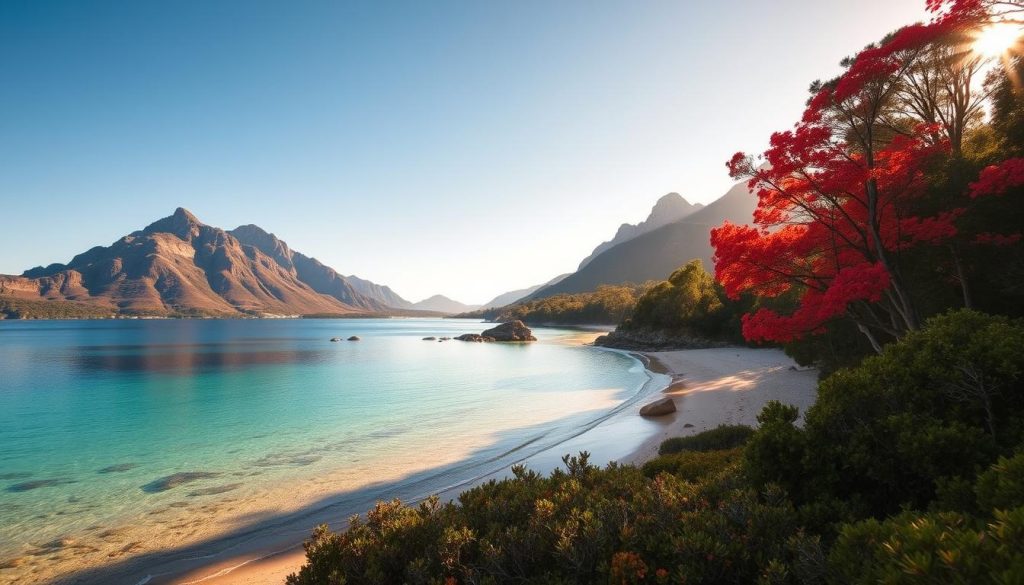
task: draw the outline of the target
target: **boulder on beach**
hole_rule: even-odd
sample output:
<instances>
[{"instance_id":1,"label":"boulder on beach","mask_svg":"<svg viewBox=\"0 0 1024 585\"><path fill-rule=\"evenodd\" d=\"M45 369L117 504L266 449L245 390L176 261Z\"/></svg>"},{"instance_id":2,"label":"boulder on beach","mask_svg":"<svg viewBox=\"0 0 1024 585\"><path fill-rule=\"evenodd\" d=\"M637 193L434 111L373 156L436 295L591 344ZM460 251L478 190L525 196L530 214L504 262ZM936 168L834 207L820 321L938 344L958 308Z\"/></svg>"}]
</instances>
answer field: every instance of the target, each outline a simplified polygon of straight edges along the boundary
<instances>
[{"instance_id":1,"label":"boulder on beach","mask_svg":"<svg viewBox=\"0 0 1024 585\"><path fill-rule=\"evenodd\" d=\"M673 399L670 397L666 397L650 403L642 407L639 414L642 416L649 417L662 416L676 412L676 408Z\"/></svg>"},{"instance_id":2,"label":"boulder on beach","mask_svg":"<svg viewBox=\"0 0 1024 585\"><path fill-rule=\"evenodd\" d=\"M536 341L536 338L532 335L532 331L520 320L514 320L499 325L493 328L482 332L482 336L492 338L496 341L503 342L515 342Z\"/></svg>"},{"instance_id":3,"label":"boulder on beach","mask_svg":"<svg viewBox=\"0 0 1024 585\"><path fill-rule=\"evenodd\" d=\"M358 336L353 335L348 338L348 341L359 341L362 339Z\"/></svg>"}]
</instances>

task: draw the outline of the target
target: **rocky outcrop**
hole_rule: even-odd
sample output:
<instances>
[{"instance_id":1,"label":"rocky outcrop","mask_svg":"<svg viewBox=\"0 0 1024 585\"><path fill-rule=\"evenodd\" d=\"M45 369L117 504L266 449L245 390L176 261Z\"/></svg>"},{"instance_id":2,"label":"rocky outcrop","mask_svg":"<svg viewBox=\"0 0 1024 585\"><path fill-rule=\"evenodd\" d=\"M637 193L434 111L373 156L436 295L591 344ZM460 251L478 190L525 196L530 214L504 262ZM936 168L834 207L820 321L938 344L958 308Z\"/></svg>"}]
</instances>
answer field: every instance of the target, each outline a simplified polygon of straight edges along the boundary
<instances>
[{"instance_id":1,"label":"rocky outcrop","mask_svg":"<svg viewBox=\"0 0 1024 585\"><path fill-rule=\"evenodd\" d=\"M626 331L617 330L599 337L594 342L595 346L606 347L631 351L663 351L685 349L699 349L728 346L727 343L714 341L673 332L645 330Z\"/></svg>"},{"instance_id":2,"label":"rocky outcrop","mask_svg":"<svg viewBox=\"0 0 1024 585\"><path fill-rule=\"evenodd\" d=\"M464 334L453 338L458 341L477 342L490 342L497 341L492 337L486 337L482 335L478 334Z\"/></svg>"},{"instance_id":3,"label":"rocky outcrop","mask_svg":"<svg viewBox=\"0 0 1024 585\"><path fill-rule=\"evenodd\" d=\"M482 332L482 336L492 338L496 341L503 342L515 342L536 341L536 337L532 336L532 332L521 320L514 320L497 326Z\"/></svg>"},{"instance_id":4,"label":"rocky outcrop","mask_svg":"<svg viewBox=\"0 0 1024 585\"><path fill-rule=\"evenodd\" d=\"M639 414L646 417L653 417L662 416L676 412L676 408L673 399L670 397L666 397L650 403L641 408Z\"/></svg>"}]
</instances>

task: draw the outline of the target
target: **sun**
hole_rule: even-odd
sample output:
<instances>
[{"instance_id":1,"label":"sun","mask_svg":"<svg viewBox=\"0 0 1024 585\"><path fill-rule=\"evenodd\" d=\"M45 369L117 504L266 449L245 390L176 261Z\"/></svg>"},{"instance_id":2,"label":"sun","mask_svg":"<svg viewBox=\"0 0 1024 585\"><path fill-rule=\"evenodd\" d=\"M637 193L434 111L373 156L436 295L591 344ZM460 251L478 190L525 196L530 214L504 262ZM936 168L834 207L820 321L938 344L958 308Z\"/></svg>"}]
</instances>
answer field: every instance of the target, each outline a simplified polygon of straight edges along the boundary
<instances>
[{"instance_id":1,"label":"sun","mask_svg":"<svg viewBox=\"0 0 1024 585\"><path fill-rule=\"evenodd\" d=\"M1006 23L998 23L988 26L980 31L973 44L973 51L984 57L994 57L1002 55L1015 45L1023 32L1019 26Z\"/></svg>"}]
</instances>

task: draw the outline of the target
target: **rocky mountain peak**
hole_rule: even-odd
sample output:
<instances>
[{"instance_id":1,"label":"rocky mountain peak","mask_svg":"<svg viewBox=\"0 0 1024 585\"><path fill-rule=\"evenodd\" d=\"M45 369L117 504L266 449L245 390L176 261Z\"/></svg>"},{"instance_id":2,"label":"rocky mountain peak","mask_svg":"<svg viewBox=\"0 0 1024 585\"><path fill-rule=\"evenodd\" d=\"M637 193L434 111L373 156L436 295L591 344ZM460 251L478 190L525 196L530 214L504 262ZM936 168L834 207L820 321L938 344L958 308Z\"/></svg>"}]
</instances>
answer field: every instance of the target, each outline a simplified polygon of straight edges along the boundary
<instances>
[{"instance_id":1,"label":"rocky mountain peak","mask_svg":"<svg viewBox=\"0 0 1024 585\"><path fill-rule=\"evenodd\" d=\"M195 236L199 234L200 228L205 226L196 216L186 209L182 207L178 207L172 215L156 221L143 229L143 234L164 233L169 233L175 235L184 240L190 240Z\"/></svg>"}]
</instances>

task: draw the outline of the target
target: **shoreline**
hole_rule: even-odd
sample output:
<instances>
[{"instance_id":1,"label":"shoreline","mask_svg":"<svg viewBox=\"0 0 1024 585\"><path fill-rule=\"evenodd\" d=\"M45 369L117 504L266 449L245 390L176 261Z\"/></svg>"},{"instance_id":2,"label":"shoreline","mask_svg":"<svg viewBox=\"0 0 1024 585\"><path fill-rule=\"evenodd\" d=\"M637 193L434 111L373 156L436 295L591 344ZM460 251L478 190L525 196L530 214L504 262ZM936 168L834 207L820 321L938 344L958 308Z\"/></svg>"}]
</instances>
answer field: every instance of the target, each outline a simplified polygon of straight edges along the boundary
<instances>
[{"instance_id":1,"label":"shoreline","mask_svg":"<svg viewBox=\"0 0 1024 585\"><path fill-rule=\"evenodd\" d=\"M558 455L609 443L609 437L627 445L609 460L624 464L640 464L657 455L657 448L666 437L693 434L724 423L752 424L763 403L775 398L798 405L802 412L815 399L816 371L795 369L792 361L779 350L771 350L729 347L700 350L683 350L664 352L637 352L601 349L627 355L643 366L650 378L647 384L599 423L545 451L523 458L527 464L557 464ZM211 557L182 559L188 565L180 571L153 574L135 581L133 585L266 585L283 583L286 576L299 570L306 558L302 544L312 530L314 522L304 526L303 530L272 531L236 544L248 550L231 553L229 549ZM677 412L667 416L641 420L637 412L646 403L666 395L675 398ZM438 495L445 501L458 498L459 493L491 479L500 479L508 474L506 467L482 477L442 489ZM581 333L564 340L574 345L587 344L598 332ZM343 528L343 523L331 524L335 530ZM386 495L378 494L378 499L387 499Z\"/></svg>"},{"instance_id":2,"label":"shoreline","mask_svg":"<svg viewBox=\"0 0 1024 585\"><path fill-rule=\"evenodd\" d=\"M641 362L650 373L669 376L668 384L631 405L625 416L638 416L638 409L654 396L669 396L675 399L678 412L651 420L657 427L631 454L616 461L621 464L639 465L657 456L657 449L665 438L691 435L721 424L756 424L756 416L767 401L778 400L797 405L803 413L816 398L817 370L800 368L779 349L719 348L657 352L624 352ZM280 584L288 574L298 571L306 558L300 542L287 548L255 558L238 557L210 564L171 579L150 581L149 585L263 585ZM452 499L473 485L465 485L441 493L442 499ZM599 427L588 431L606 435L609 430Z\"/></svg>"}]
</instances>

